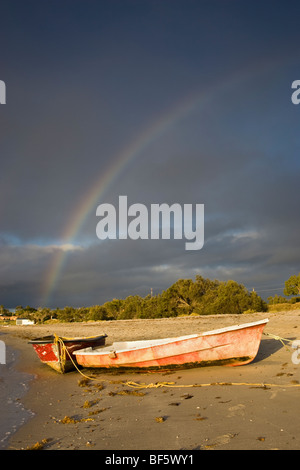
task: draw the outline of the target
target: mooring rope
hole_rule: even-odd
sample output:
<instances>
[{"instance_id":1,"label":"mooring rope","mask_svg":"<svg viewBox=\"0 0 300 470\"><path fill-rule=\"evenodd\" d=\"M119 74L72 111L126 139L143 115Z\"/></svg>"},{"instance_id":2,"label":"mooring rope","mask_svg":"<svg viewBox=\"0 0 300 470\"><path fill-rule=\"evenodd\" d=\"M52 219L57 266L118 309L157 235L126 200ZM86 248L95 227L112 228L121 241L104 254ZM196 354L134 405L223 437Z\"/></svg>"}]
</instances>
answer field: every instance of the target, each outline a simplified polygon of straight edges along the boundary
<instances>
[{"instance_id":1,"label":"mooring rope","mask_svg":"<svg viewBox=\"0 0 300 470\"><path fill-rule=\"evenodd\" d=\"M284 347L288 347L283 343L286 342L290 343L292 340L281 337L277 335L275 335L271 333L269 333L263 332L263 335L268 336L276 340L279 340L282 344Z\"/></svg>"},{"instance_id":2,"label":"mooring rope","mask_svg":"<svg viewBox=\"0 0 300 470\"><path fill-rule=\"evenodd\" d=\"M176 388L190 388L197 387L202 388L200 387L217 386L245 386L261 388L268 389L266 388L277 387L285 388L296 387L300 387L300 383L294 384L282 384L260 383L248 383L240 382L242 383L228 382L218 382L198 384L180 385L176 385L175 382L160 382L147 384L143 383L137 383L129 381L121 384L134 388L138 389L157 388L165 387Z\"/></svg>"},{"instance_id":3,"label":"mooring rope","mask_svg":"<svg viewBox=\"0 0 300 470\"><path fill-rule=\"evenodd\" d=\"M63 357L62 355L63 360L65 359L66 355L67 354L76 370L84 377L87 379L92 380L99 380L96 378L87 376L79 369L76 363L73 359L67 348L64 343L63 339L55 334L55 340L60 343L62 351L63 351Z\"/></svg>"}]
</instances>

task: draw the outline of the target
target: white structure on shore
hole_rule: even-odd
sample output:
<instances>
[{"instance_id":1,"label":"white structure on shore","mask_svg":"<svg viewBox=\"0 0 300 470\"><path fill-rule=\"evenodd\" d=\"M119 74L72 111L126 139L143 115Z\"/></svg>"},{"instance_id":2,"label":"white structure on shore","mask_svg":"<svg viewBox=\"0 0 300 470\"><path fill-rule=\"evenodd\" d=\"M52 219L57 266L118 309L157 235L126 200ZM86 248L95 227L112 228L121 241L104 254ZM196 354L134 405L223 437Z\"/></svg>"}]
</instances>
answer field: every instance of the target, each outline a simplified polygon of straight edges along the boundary
<instances>
[{"instance_id":1,"label":"white structure on shore","mask_svg":"<svg viewBox=\"0 0 300 470\"><path fill-rule=\"evenodd\" d=\"M21 318L17 318L16 321L16 325L33 325L34 323L34 321L27 319Z\"/></svg>"}]
</instances>

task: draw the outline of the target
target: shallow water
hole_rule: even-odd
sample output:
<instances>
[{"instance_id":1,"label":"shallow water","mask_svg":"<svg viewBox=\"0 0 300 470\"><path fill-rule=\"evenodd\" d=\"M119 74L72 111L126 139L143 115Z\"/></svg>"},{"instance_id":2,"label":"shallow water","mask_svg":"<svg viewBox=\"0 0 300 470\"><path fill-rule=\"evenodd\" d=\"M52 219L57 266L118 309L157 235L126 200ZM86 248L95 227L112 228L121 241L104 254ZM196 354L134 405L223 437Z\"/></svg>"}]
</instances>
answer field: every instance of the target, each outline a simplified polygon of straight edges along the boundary
<instances>
[{"instance_id":1,"label":"shallow water","mask_svg":"<svg viewBox=\"0 0 300 470\"><path fill-rule=\"evenodd\" d=\"M25 409L20 400L27 392L29 389L29 384L34 376L17 370L15 368L20 353L8 346L6 346L6 364L0 364L0 432L0 450L6 449L8 441L12 434L17 431L19 427L26 423L33 415L31 411Z\"/></svg>"}]
</instances>

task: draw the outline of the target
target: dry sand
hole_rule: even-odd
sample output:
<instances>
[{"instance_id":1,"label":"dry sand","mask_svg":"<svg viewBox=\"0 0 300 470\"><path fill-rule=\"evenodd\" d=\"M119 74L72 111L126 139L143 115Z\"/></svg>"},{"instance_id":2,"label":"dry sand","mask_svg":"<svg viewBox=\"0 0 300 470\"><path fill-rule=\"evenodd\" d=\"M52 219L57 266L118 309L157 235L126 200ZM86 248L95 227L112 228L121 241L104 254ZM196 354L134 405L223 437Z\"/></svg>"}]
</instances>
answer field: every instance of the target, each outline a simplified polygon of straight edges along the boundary
<instances>
[{"instance_id":1,"label":"dry sand","mask_svg":"<svg viewBox=\"0 0 300 470\"><path fill-rule=\"evenodd\" d=\"M262 313L241 316L231 315L149 320L133 320L68 324L0 327L1 338L7 344L21 351L18 369L34 375L29 392L21 400L25 408L34 412L34 417L15 432L8 443L7 449L25 449L43 440L45 450L67 449L92 450L172 450L183 451L220 449L279 449L283 450L300 449L300 366L292 362L293 349L282 346L280 341L264 336L256 359L250 364L238 367L211 367L156 373L120 373L102 372L96 374L96 379L80 385L84 378L76 371L61 375L41 363L27 340L55 332L65 336L108 334L107 344L115 341L158 338L201 332L217 328L269 318L265 331L289 339L300 339L300 309L292 312ZM168 382L169 386L135 389L126 385L129 381L148 385ZM94 371L84 369L87 376L95 375ZM203 387L194 387L200 384L211 384ZM215 385L221 381L228 385Z\"/></svg>"}]
</instances>

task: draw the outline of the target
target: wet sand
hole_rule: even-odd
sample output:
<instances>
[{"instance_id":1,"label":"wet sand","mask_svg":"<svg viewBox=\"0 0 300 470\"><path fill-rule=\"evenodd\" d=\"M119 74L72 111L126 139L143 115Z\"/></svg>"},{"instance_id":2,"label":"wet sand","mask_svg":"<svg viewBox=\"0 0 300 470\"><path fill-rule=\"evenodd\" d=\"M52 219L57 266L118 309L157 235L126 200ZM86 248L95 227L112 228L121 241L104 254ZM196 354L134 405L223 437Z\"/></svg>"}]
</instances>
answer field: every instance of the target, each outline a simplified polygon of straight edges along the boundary
<instances>
[{"instance_id":1,"label":"wet sand","mask_svg":"<svg viewBox=\"0 0 300 470\"><path fill-rule=\"evenodd\" d=\"M211 367L161 372L122 373L102 372L84 369L83 373L95 379L88 381L76 371L61 375L40 362L28 340L55 332L65 336L91 335L104 333L108 335L107 344L125 339L132 340L168 337L206 331L217 328L269 318L265 331L289 339L300 339L300 309L292 312L196 317L168 319L78 323L0 328L1 337L7 345L21 352L17 370L35 375L27 394L21 398L22 405L35 414L15 432L7 443L7 449L27 449L40 442L44 450L171 450L180 451L240 449L278 449L283 450L300 449L299 417L300 407L300 366L292 362L293 349L284 347L280 341L264 335L256 359L250 364L238 367ZM140 384L141 388L130 388L129 382Z\"/></svg>"},{"instance_id":2,"label":"wet sand","mask_svg":"<svg viewBox=\"0 0 300 470\"><path fill-rule=\"evenodd\" d=\"M6 348L6 365L0 364L0 401L1 405L0 420L0 450L5 449L11 435L21 426L33 416L31 411L25 409L20 399L28 392L30 382L34 376L26 373L18 371L15 367L20 356L20 351L8 346Z\"/></svg>"}]
</instances>

